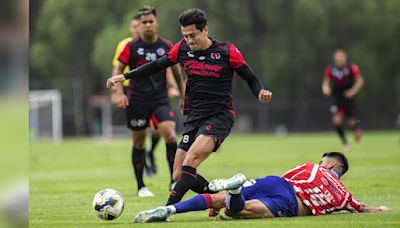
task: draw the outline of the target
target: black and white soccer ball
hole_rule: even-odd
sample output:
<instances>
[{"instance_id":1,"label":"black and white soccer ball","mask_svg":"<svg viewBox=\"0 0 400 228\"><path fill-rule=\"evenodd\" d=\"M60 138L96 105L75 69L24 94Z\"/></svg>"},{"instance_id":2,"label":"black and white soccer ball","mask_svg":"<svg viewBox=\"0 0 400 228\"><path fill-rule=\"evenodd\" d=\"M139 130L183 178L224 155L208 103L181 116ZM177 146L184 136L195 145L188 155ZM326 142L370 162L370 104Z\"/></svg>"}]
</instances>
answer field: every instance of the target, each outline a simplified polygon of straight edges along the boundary
<instances>
[{"instance_id":1,"label":"black and white soccer ball","mask_svg":"<svg viewBox=\"0 0 400 228\"><path fill-rule=\"evenodd\" d=\"M123 196L117 191L113 189L103 189L96 194L93 200L93 208L97 216L98 217L104 220L113 220L118 218L122 213L124 209L124 203Z\"/></svg>"}]
</instances>

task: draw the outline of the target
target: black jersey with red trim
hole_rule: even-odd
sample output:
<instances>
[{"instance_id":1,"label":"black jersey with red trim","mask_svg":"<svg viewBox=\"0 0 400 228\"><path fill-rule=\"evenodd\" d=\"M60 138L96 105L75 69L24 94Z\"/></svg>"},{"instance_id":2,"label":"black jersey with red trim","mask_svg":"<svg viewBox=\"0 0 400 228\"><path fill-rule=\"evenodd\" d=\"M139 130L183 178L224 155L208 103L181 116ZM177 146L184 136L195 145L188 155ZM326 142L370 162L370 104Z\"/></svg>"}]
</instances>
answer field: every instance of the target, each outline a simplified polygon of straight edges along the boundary
<instances>
[{"instance_id":1,"label":"black jersey with red trim","mask_svg":"<svg viewBox=\"0 0 400 228\"><path fill-rule=\"evenodd\" d=\"M167 54L173 46L171 42L162 37L159 37L155 43L147 43L137 37L127 44L119 56L118 60L127 65L132 69L139 67L147 63L155 60ZM168 99L166 76L166 71L163 70L148 77L133 78L131 82L127 93L129 98L141 101L157 100Z\"/></svg>"},{"instance_id":2,"label":"black jersey with red trim","mask_svg":"<svg viewBox=\"0 0 400 228\"><path fill-rule=\"evenodd\" d=\"M186 85L184 114L188 115L187 121L198 119L212 115L216 113L231 113L234 118L235 114L232 103L232 90L233 76L235 71L248 84L254 96L258 97L259 93L264 87L253 71L248 65L236 47L231 43L219 41L211 39L212 45L205 50L192 52L184 39L176 44L167 55L124 74L125 79L147 77L179 62L183 67L188 77Z\"/></svg>"},{"instance_id":3,"label":"black jersey with red trim","mask_svg":"<svg viewBox=\"0 0 400 228\"><path fill-rule=\"evenodd\" d=\"M228 111L235 115L234 109L232 103L232 87L234 70L239 68L245 64L245 61L240 53L234 44L215 40L212 40L212 44L207 50L192 52L184 40L180 40L168 54L169 60L173 63L180 62L186 72L188 78L186 86L185 99L184 114L198 117L211 115L219 112Z\"/></svg>"},{"instance_id":4,"label":"black jersey with red trim","mask_svg":"<svg viewBox=\"0 0 400 228\"><path fill-rule=\"evenodd\" d=\"M360 71L357 65L355 64L350 63L341 68L338 67L333 64L330 65L326 67L325 72L325 77L329 80L333 82L333 94L334 96L343 97L343 92L348 89L352 87L354 83L356 78L360 76Z\"/></svg>"}]
</instances>

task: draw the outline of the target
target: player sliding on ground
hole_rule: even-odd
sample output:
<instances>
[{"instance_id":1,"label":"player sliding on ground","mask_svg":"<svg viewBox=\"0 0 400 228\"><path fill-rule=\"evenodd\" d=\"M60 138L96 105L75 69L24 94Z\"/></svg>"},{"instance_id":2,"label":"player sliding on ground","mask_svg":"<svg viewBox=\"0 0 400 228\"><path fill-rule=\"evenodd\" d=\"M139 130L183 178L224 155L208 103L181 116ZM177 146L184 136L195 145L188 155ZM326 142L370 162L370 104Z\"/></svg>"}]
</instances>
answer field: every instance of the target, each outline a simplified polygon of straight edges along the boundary
<instances>
[{"instance_id":1,"label":"player sliding on ground","mask_svg":"<svg viewBox=\"0 0 400 228\"><path fill-rule=\"evenodd\" d=\"M219 193L211 194L201 194L182 202L167 206L160 207L150 210L141 212L134 218L134 222L141 223L157 221L164 221L173 214L194 211L205 210L209 208L218 212L220 209L225 208L225 214L235 218L263 218L286 217L313 215L325 215L337 211L346 210L352 212L375 212L388 211L392 210L385 206L376 207L365 204L355 199L350 192L347 191L340 179L346 172L349 168L347 159L342 153L336 152L324 153L319 164L305 163L294 168L288 171L280 177L276 176L268 176L248 181L243 174L238 174L228 179L218 179L209 183L209 188L214 191L220 191Z\"/></svg>"}]
</instances>

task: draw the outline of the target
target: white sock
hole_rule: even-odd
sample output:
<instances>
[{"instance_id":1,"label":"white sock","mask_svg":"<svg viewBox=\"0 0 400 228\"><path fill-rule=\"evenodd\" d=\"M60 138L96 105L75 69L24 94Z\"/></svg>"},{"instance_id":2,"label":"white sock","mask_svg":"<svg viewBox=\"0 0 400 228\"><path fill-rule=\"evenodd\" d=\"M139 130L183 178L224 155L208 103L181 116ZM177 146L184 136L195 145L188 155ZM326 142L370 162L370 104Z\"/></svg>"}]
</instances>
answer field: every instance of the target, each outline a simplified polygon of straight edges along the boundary
<instances>
[{"instance_id":1,"label":"white sock","mask_svg":"<svg viewBox=\"0 0 400 228\"><path fill-rule=\"evenodd\" d=\"M170 206L166 206L167 210L167 212L170 216L171 215L176 213L176 208L172 205L168 205Z\"/></svg>"},{"instance_id":2,"label":"white sock","mask_svg":"<svg viewBox=\"0 0 400 228\"><path fill-rule=\"evenodd\" d=\"M240 194L241 192L242 187L238 187L240 188L229 190L230 195L231 194Z\"/></svg>"}]
</instances>

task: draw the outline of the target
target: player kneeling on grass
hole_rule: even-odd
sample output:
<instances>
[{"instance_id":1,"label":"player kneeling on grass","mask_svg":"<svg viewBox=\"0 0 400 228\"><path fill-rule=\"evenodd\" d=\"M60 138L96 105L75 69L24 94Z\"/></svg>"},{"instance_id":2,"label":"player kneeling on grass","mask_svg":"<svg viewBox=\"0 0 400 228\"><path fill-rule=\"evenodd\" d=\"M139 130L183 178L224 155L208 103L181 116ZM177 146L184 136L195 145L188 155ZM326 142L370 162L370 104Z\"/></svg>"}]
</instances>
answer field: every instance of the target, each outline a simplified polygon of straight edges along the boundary
<instances>
[{"instance_id":1,"label":"player kneeling on grass","mask_svg":"<svg viewBox=\"0 0 400 228\"><path fill-rule=\"evenodd\" d=\"M221 209L225 207L225 214L232 217L239 218L262 218L287 217L313 215L325 215L337 211L346 210L352 212L375 212L388 211L392 210L385 206L376 207L365 204L355 199L350 192L347 191L340 179L346 172L349 168L347 159L342 153L336 152L324 153L319 164L305 163L290 170L280 177L276 176L268 176L248 181L243 174L239 174L227 179L218 179L209 183L209 189L220 192L213 194L201 194L182 202L146 211L141 212L134 218L134 222L140 223L158 221L163 221L170 216L176 213L180 213L210 209L217 212Z\"/></svg>"}]
</instances>

